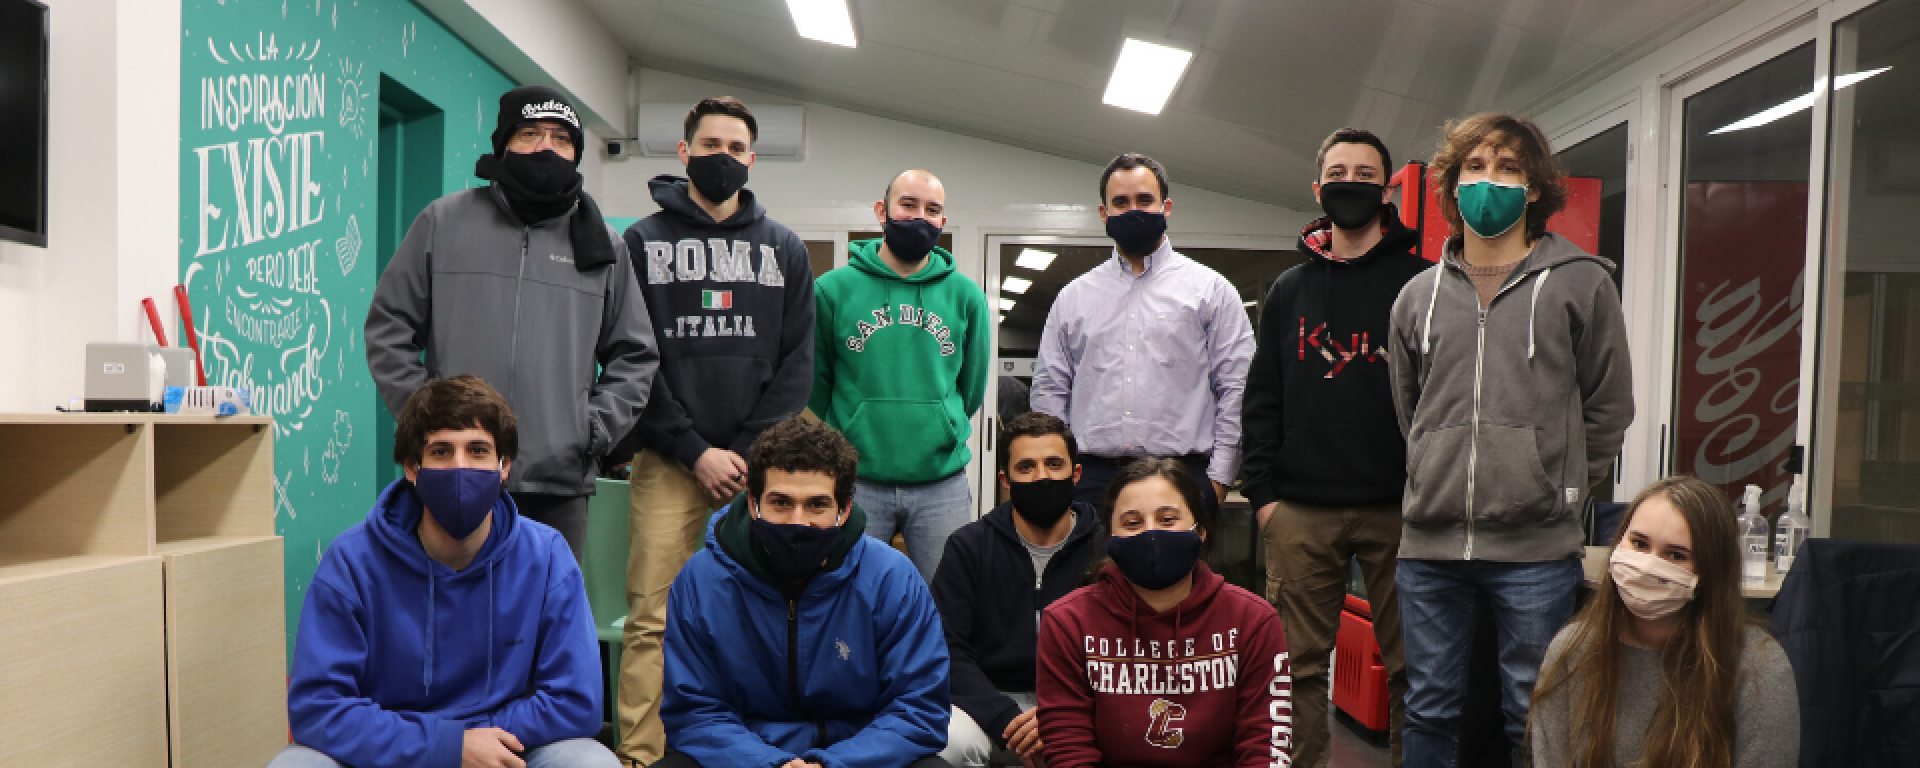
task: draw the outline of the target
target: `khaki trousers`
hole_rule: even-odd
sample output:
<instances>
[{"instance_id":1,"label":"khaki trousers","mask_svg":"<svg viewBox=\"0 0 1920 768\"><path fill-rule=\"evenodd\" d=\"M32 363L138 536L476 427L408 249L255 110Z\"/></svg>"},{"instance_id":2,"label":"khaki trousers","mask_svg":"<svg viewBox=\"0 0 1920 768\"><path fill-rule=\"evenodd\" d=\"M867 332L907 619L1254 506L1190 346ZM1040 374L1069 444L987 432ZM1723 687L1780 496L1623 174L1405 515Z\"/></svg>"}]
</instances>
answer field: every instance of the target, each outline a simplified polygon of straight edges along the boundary
<instances>
[{"instance_id":1,"label":"khaki trousers","mask_svg":"<svg viewBox=\"0 0 1920 768\"><path fill-rule=\"evenodd\" d=\"M619 756L625 765L632 761L648 766L666 755L666 739L660 715L664 660L663 644L669 589L675 576L701 545L711 507L689 469L675 460L648 449L636 455L631 477L630 550L627 573L629 612L624 628L618 696Z\"/></svg>"},{"instance_id":2,"label":"khaki trousers","mask_svg":"<svg viewBox=\"0 0 1920 768\"><path fill-rule=\"evenodd\" d=\"M1406 686L1403 649L1395 582L1395 568L1402 521L1398 505L1351 508L1318 507L1279 501L1263 532L1268 570L1267 595L1282 619L1292 664L1294 721L1293 765L1302 768L1325 768L1328 758L1329 655L1335 644L1350 571L1349 558L1358 560L1364 579L1374 627L1389 681L1391 761L1396 768L1401 765L1401 744Z\"/></svg>"}]
</instances>

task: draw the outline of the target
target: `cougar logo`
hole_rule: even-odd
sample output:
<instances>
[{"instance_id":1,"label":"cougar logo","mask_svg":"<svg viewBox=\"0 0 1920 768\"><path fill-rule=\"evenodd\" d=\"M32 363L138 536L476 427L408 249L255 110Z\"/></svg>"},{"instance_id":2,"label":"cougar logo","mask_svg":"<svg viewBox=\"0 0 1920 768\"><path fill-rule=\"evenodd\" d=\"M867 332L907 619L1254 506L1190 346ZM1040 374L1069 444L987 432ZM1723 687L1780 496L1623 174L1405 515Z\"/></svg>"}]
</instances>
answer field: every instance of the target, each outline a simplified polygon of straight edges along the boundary
<instances>
[{"instance_id":1,"label":"cougar logo","mask_svg":"<svg viewBox=\"0 0 1920 768\"><path fill-rule=\"evenodd\" d=\"M1186 713L1184 706L1164 699L1155 699L1149 707L1151 722L1145 737L1148 743L1157 747L1172 749L1179 748L1184 741L1184 729L1172 727L1173 723L1184 720Z\"/></svg>"}]
</instances>

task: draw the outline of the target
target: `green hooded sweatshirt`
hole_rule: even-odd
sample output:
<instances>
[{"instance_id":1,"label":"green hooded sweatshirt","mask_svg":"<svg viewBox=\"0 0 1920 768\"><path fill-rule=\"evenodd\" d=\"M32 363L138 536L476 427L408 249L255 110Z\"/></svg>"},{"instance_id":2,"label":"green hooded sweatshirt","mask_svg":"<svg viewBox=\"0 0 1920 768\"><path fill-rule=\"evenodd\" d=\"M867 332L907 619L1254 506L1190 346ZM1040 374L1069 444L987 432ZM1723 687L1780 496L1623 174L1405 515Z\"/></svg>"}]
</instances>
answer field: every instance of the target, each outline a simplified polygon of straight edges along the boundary
<instances>
[{"instance_id":1,"label":"green hooded sweatshirt","mask_svg":"<svg viewBox=\"0 0 1920 768\"><path fill-rule=\"evenodd\" d=\"M981 408L990 364L990 315L985 294L975 281L955 271L952 254L936 246L920 271L904 279L884 263L879 254L880 239L851 242L848 266L830 271L816 280L814 380L808 408L846 437L860 453L859 478L884 484L916 484L937 481L964 469L971 457L967 447L971 416Z\"/></svg>"}]
</instances>

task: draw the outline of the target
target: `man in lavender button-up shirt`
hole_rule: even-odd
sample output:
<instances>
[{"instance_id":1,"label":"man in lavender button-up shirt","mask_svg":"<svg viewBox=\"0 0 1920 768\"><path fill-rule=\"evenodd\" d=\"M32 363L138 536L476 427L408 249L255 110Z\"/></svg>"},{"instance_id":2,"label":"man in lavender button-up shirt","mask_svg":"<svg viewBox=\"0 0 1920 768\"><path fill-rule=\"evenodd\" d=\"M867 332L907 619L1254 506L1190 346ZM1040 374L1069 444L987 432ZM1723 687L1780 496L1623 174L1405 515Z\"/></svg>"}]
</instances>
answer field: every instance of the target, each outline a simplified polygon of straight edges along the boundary
<instances>
[{"instance_id":1,"label":"man in lavender button-up shirt","mask_svg":"<svg viewBox=\"0 0 1920 768\"><path fill-rule=\"evenodd\" d=\"M1240 456L1242 394L1254 346L1250 323L1236 290L1221 274L1174 251L1164 234L1172 204L1164 168L1144 155L1123 154L1110 163L1102 175L1100 212L1116 245L1114 257L1074 280L1057 295L1044 326L1031 396L1032 408L1066 420L1080 441L1084 469L1075 499L1096 504L1120 463L1138 456L1181 458L1200 483L1204 499L1213 509L1237 475Z\"/></svg>"}]
</instances>

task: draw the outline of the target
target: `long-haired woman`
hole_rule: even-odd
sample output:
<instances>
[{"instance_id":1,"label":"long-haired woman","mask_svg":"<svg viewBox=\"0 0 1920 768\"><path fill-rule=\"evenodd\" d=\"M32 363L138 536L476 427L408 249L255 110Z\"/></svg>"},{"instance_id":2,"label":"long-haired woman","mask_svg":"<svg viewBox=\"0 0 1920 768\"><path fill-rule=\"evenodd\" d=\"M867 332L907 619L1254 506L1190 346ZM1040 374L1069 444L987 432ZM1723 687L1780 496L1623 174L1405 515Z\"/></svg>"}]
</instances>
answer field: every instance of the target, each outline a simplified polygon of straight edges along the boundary
<instances>
[{"instance_id":1,"label":"long-haired woman","mask_svg":"<svg viewBox=\"0 0 1920 768\"><path fill-rule=\"evenodd\" d=\"M1185 768L1282 765L1291 754L1292 711L1285 639L1275 608L1246 590L1226 583L1200 559L1212 521L1193 477L1177 460L1144 458L1121 468L1107 487L1103 514L1111 562L1100 565L1097 581L1053 602L1044 612L1039 635L1036 677L1040 726L1047 768L1074 768L1111 764L1179 766Z\"/></svg>"},{"instance_id":2,"label":"long-haired woman","mask_svg":"<svg viewBox=\"0 0 1920 768\"><path fill-rule=\"evenodd\" d=\"M1660 480L1637 494L1617 533L1608 572L1595 597L1552 641L1535 691L1529 733L1531 760L1537 768L1568 766L1666 768L1789 767L1799 765L1799 721L1794 673L1780 645L1747 618L1740 591L1740 559L1733 507L1717 488L1697 478L1680 476Z\"/></svg>"}]
</instances>

